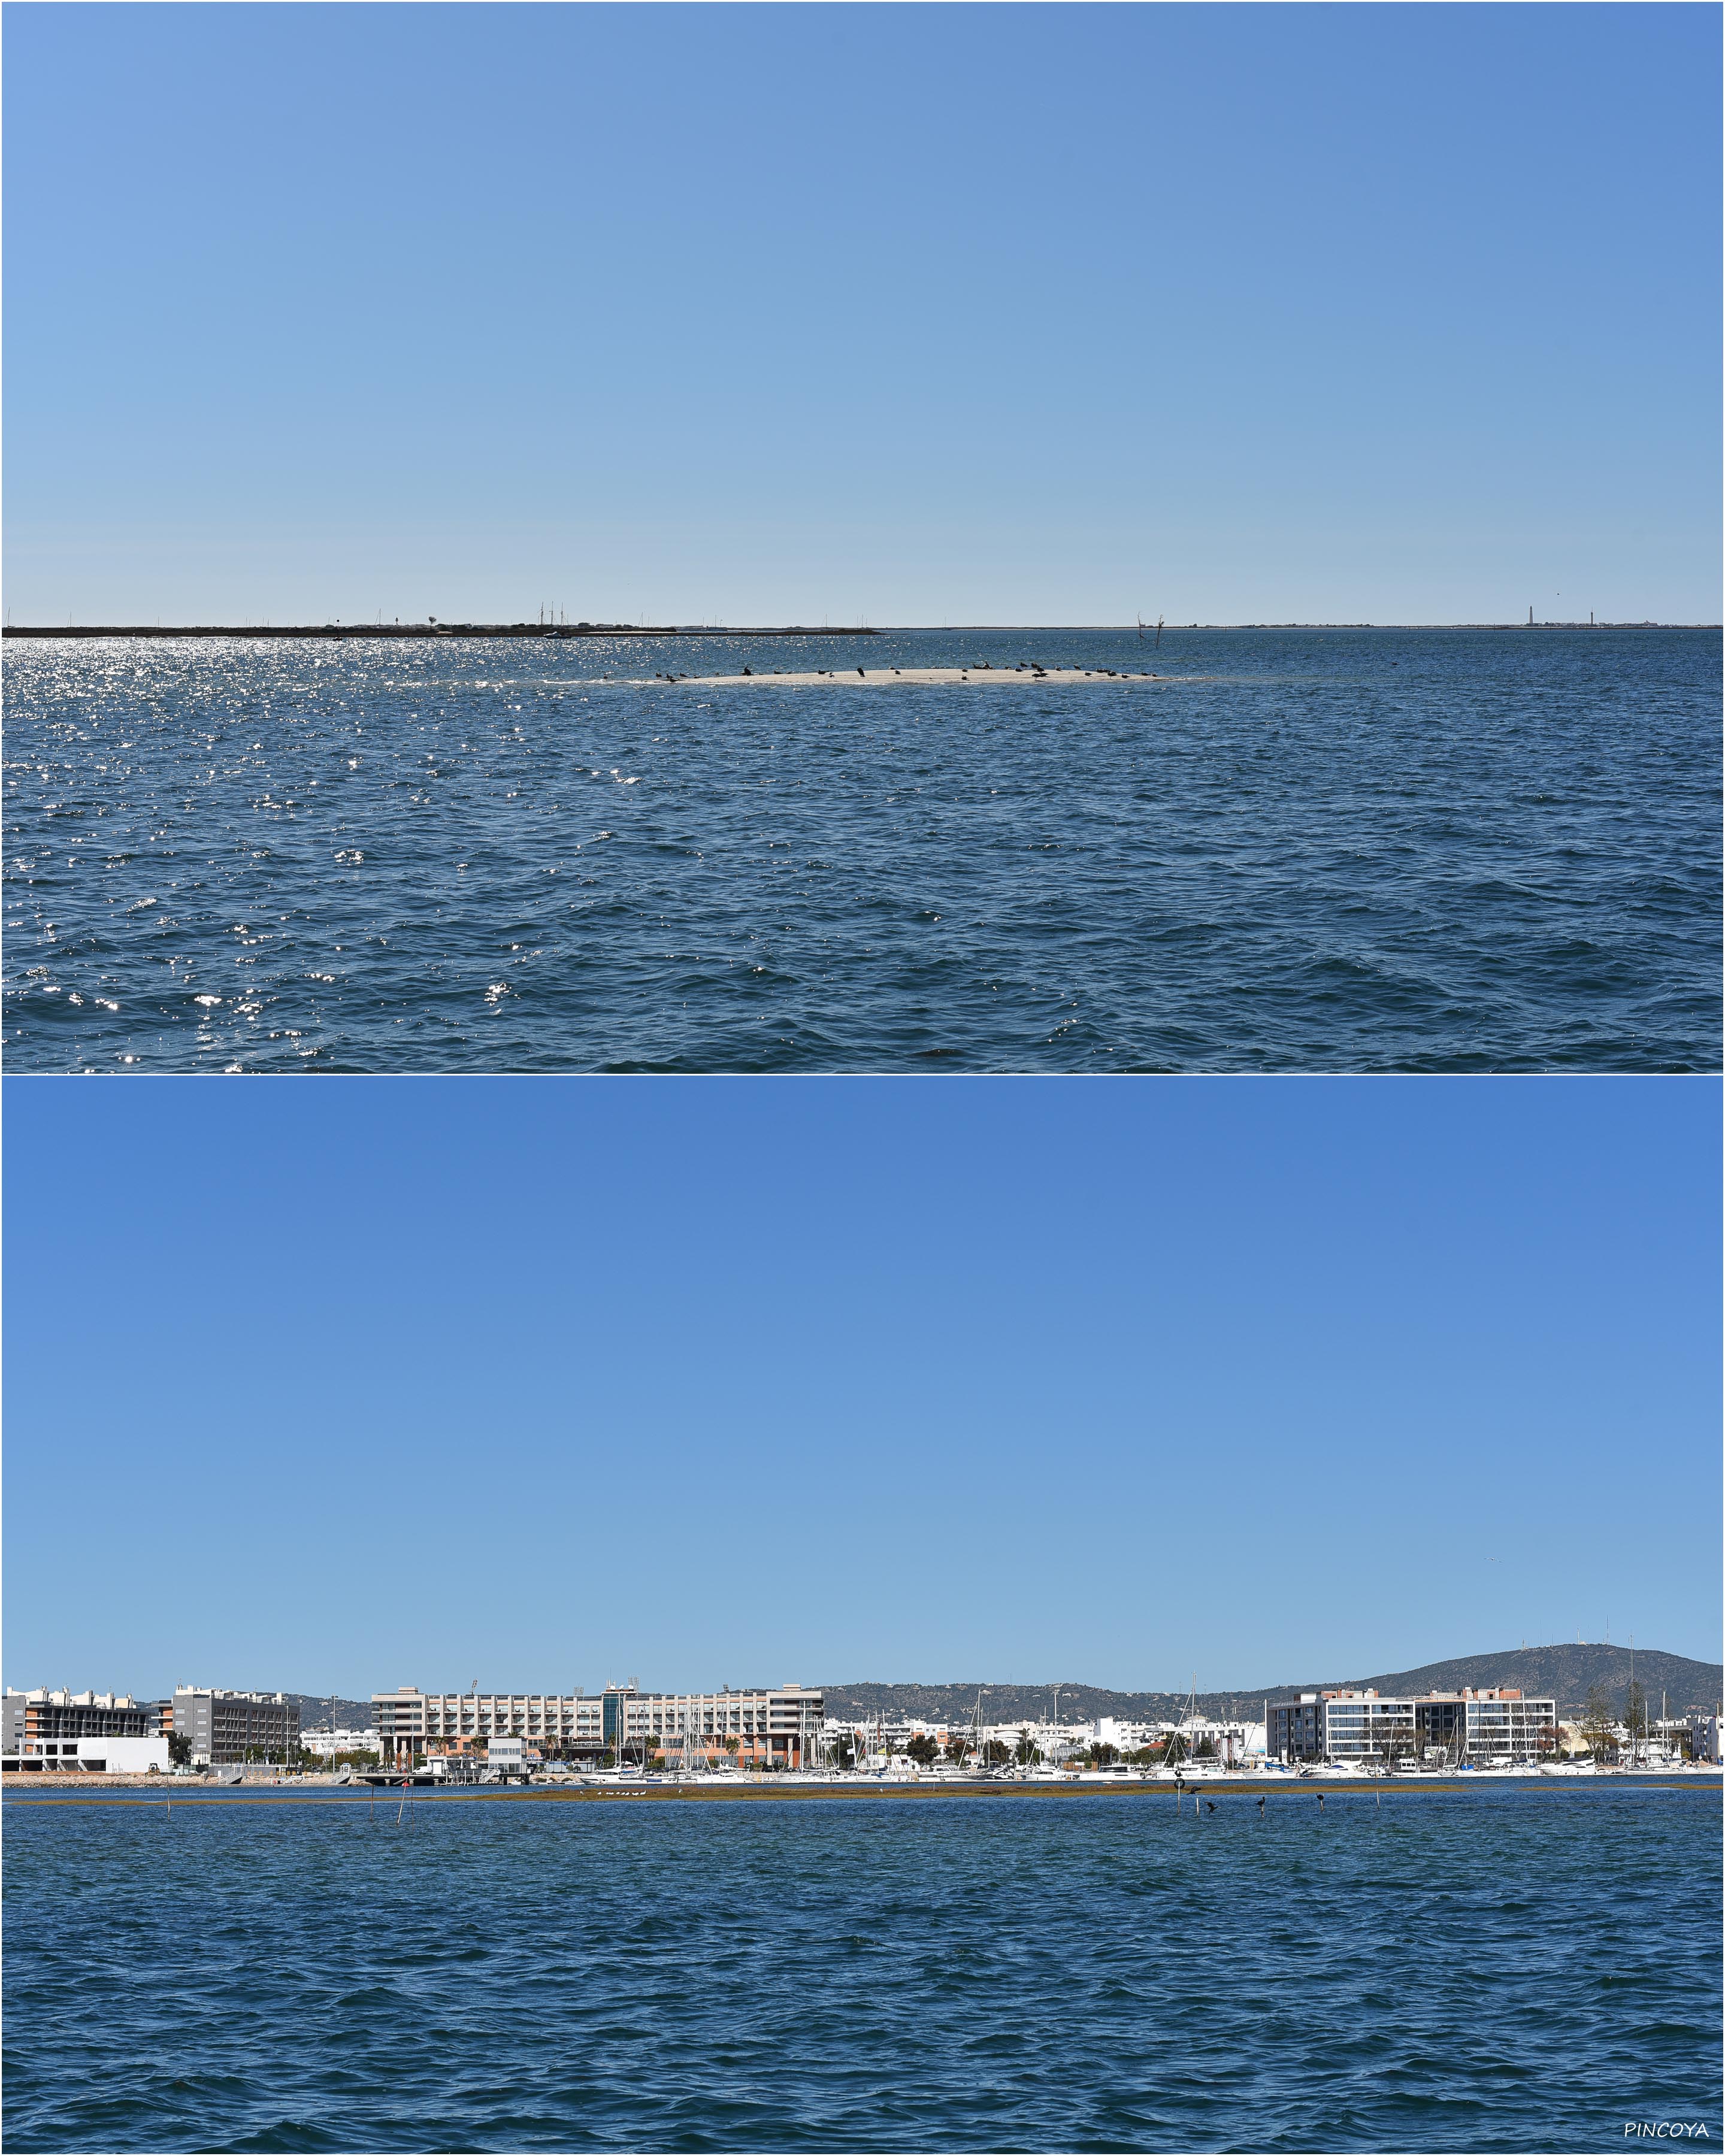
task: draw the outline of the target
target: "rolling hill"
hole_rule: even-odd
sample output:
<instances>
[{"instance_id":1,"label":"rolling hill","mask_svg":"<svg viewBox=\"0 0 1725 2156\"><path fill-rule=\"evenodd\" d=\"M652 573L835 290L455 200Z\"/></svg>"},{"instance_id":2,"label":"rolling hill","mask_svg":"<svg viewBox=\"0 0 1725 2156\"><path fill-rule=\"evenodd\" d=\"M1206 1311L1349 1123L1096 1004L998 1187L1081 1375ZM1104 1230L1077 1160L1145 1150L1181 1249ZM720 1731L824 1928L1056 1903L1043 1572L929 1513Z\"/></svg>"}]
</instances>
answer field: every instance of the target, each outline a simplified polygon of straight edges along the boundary
<instances>
[{"instance_id":1,"label":"rolling hill","mask_svg":"<svg viewBox=\"0 0 1725 2156\"><path fill-rule=\"evenodd\" d=\"M332 1704L336 1727L363 1729L372 1725L375 1712L369 1702L336 1697L332 1702L330 1695L308 1695L288 1692L285 1698L300 1705L301 1732L327 1731L331 1725Z\"/></svg>"},{"instance_id":2,"label":"rolling hill","mask_svg":"<svg viewBox=\"0 0 1725 2156\"><path fill-rule=\"evenodd\" d=\"M1579 1710L1596 1684L1620 1704L1630 1681L1631 1652L1624 1647L1574 1643L1515 1650L1455 1658L1389 1673L1332 1675L1223 1691L1199 1691L1199 1709L1223 1718L1258 1718L1265 1699L1286 1699L1301 1691L1366 1687L1399 1694L1510 1686L1534 1697L1554 1697L1561 1714ZM1113 1691L1076 1681L1034 1685L986 1684L973 1681L946 1683L850 1683L825 1686L826 1712L845 1721L880 1713L890 1719L954 1722L969 1718L982 1689L983 1719L993 1723L1049 1717L1057 1689L1060 1720L1093 1720L1105 1715L1134 1721L1157 1721L1175 1717L1186 1701L1180 1692ZM1713 1709L1719 1704L1725 1671L1721 1666L1650 1649L1634 1653L1634 1671L1656 1712L1662 1695L1672 1714Z\"/></svg>"}]
</instances>

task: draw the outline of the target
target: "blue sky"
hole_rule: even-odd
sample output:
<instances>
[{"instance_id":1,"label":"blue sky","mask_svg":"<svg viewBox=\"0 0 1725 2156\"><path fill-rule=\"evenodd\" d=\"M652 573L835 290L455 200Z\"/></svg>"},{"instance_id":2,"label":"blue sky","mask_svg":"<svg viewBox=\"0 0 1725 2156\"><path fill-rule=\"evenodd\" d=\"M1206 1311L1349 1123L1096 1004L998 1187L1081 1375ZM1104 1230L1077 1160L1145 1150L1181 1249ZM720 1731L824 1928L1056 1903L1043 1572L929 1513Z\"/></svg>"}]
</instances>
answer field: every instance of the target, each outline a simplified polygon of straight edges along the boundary
<instances>
[{"instance_id":1,"label":"blue sky","mask_svg":"<svg viewBox=\"0 0 1725 2156\"><path fill-rule=\"evenodd\" d=\"M1703 7L372 7L15 5L5 17L8 601L15 621L518 618L547 602L592 619L870 621L1416 620L1717 618L1718 11Z\"/></svg>"},{"instance_id":2,"label":"blue sky","mask_svg":"<svg viewBox=\"0 0 1725 2156\"><path fill-rule=\"evenodd\" d=\"M138 1081L115 1086L9 1080L6 1681L162 1690L181 1680L362 1692L399 1683L527 1686L961 1678L1204 1686L1332 1678L1579 1634L1718 1656L1718 1086L1712 1081Z\"/></svg>"}]
</instances>

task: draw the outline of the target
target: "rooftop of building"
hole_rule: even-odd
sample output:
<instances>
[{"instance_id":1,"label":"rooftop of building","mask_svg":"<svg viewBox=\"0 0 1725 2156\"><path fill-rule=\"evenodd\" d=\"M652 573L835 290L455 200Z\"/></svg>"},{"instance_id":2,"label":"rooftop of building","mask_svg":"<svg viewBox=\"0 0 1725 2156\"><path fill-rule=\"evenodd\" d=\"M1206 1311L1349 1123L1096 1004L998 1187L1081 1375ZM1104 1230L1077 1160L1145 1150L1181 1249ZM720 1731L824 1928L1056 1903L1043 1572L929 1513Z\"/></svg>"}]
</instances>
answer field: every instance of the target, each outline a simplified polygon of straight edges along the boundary
<instances>
[{"instance_id":1,"label":"rooftop of building","mask_svg":"<svg viewBox=\"0 0 1725 2156\"><path fill-rule=\"evenodd\" d=\"M580 1686L566 1691L528 1689L488 1691L474 1687L447 1687L427 1691L413 1685L401 1685L393 1691L375 1692L370 1697L374 1702L452 1698L475 1699L481 1703L502 1699L576 1699L596 1702L606 1697L624 1697L640 1700L735 1697L791 1695L821 1698L823 1687L792 1682L776 1685L732 1686L683 1690L643 1690L635 1681L606 1685L598 1693L588 1694Z\"/></svg>"},{"instance_id":2,"label":"rooftop of building","mask_svg":"<svg viewBox=\"0 0 1725 2156\"><path fill-rule=\"evenodd\" d=\"M5 1697L14 1700L21 1697L28 1703L94 1707L126 1709L136 1708L139 1703L130 1695L90 1691L74 1692L66 1688L35 1687L21 1692L9 1688Z\"/></svg>"},{"instance_id":3,"label":"rooftop of building","mask_svg":"<svg viewBox=\"0 0 1725 2156\"><path fill-rule=\"evenodd\" d=\"M181 1683L175 1686L175 1699L187 1696L207 1697L215 1700L232 1700L275 1705L287 1705L287 1697L280 1691L270 1692L248 1691L201 1685Z\"/></svg>"},{"instance_id":4,"label":"rooftop of building","mask_svg":"<svg viewBox=\"0 0 1725 2156\"><path fill-rule=\"evenodd\" d=\"M1519 1702L1526 1697L1519 1688L1493 1687L1444 1691L1434 1690L1424 1694L1382 1694L1375 1689L1327 1689L1320 1692L1302 1692L1296 1701L1278 1701L1269 1702L1273 1707L1335 1701L1382 1701L1385 1703L1457 1703L1470 1701ZM1532 1703L1549 1704L1548 1699Z\"/></svg>"}]
</instances>

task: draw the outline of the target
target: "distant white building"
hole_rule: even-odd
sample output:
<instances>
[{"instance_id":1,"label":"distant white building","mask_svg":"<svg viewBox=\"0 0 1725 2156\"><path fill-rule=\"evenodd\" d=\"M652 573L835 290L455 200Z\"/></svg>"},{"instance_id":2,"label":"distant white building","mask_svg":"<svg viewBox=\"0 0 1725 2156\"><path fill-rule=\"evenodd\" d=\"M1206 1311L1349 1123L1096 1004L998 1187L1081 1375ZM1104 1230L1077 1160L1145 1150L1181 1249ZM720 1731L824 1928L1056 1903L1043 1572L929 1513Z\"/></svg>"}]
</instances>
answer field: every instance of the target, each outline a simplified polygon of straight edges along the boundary
<instances>
[{"instance_id":1,"label":"distant white building","mask_svg":"<svg viewBox=\"0 0 1725 2156\"><path fill-rule=\"evenodd\" d=\"M1717 1711L1712 1715L1694 1714L1688 1717L1688 1732L1691 1757L1694 1759L1720 1763L1722 1758L1720 1717Z\"/></svg>"},{"instance_id":2,"label":"distant white building","mask_svg":"<svg viewBox=\"0 0 1725 2156\"><path fill-rule=\"evenodd\" d=\"M1199 1754L1225 1765L1237 1765L1265 1757L1265 1724L1200 1717L1183 1722L1134 1722L1103 1717L1096 1725L1096 1743L1111 1744L1123 1755L1163 1745L1178 1733L1189 1757Z\"/></svg>"},{"instance_id":3,"label":"distant white building","mask_svg":"<svg viewBox=\"0 0 1725 2156\"><path fill-rule=\"evenodd\" d=\"M379 1732L375 1728L360 1730L339 1727L332 1731L301 1731L300 1748L308 1754L326 1759L345 1753L380 1753Z\"/></svg>"},{"instance_id":4,"label":"distant white building","mask_svg":"<svg viewBox=\"0 0 1725 2156\"><path fill-rule=\"evenodd\" d=\"M1095 1725L1088 1722L1057 1723L1052 1721L1021 1721L993 1725L984 1731L985 1738L1005 1743L1014 1752L1021 1738L1026 1735L1045 1762L1055 1761L1086 1748L1092 1740Z\"/></svg>"},{"instance_id":5,"label":"distant white building","mask_svg":"<svg viewBox=\"0 0 1725 2156\"><path fill-rule=\"evenodd\" d=\"M1111 1745L1123 1755L1162 1742L1169 1725L1127 1720L1112 1717L1101 1717L1093 1725L1093 1743Z\"/></svg>"}]
</instances>

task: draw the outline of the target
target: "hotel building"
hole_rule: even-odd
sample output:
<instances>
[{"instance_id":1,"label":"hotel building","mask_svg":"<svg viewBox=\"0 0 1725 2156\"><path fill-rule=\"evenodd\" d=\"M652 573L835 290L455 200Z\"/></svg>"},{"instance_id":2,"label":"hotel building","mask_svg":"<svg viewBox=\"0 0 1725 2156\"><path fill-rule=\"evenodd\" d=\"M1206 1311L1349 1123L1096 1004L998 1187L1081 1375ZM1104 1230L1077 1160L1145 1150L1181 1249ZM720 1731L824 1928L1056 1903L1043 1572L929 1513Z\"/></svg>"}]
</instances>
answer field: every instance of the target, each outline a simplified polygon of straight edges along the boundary
<instances>
[{"instance_id":1,"label":"hotel building","mask_svg":"<svg viewBox=\"0 0 1725 2156\"><path fill-rule=\"evenodd\" d=\"M700 1759L737 1757L747 1764L797 1767L810 1762L823 1717L823 1694L798 1686L694 1695L644 1693L632 1686L608 1687L599 1695L488 1695L475 1691L426 1694L412 1686L372 1697L382 1755L388 1761L408 1761L417 1754L465 1753L495 1738L520 1738L542 1757L596 1760L607 1752L619 1762L670 1754L681 1764L685 1751Z\"/></svg>"},{"instance_id":2,"label":"hotel building","mask_svg":"<svg viewBox=\"0 0 1725 2156\"><path fill-rule=\"evenodd\" d=\"M425 1694L414 1686L401 1686L393 1692L372 1695L373 1720L382 1758L403 1763L417 1754L466 1753L495 1738L519 1738L545 1757L595 1757L603 1748L600 1699L585 1695L485 1694L475 1691Z\"/></svg>"},{"instance_id":3,"label":"hotel building","mask_svg":"<svg viewBox=\"0 0 1725 2156\"><path fill-rule=\"evenodd\" d=\"M604 1695L606 1748L624 1759L644 1752L680 1758L688 1748L701 1758L736 1756L745 1763L793 1769L813 1763L824 1718L824 1694L817 1689L791 1686L688 1695L641 1693L630 1687L609 1688Z\"/></svg>"},{"instance_id":4,"label":"hotel building","mask_svg":"<svg viewBox=\"0 0 1725 2156\"><path fill-rule=\"evenodd\" d=\"M1285 1762L1314 1761L1382 1764L1440 1750L1456 1763L1532 1758L1553 1747L1558 1732L1554 1700L1525 1698L1518 1690L1495 1689L1430 1694L1422 1697L1382 1696L1373 1690L1302 1693L1296 1701L1269 1704L1268 1756Z\"/></svg>"}]
</instances>

